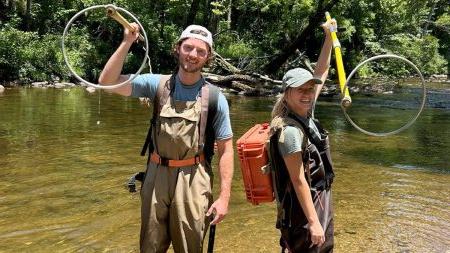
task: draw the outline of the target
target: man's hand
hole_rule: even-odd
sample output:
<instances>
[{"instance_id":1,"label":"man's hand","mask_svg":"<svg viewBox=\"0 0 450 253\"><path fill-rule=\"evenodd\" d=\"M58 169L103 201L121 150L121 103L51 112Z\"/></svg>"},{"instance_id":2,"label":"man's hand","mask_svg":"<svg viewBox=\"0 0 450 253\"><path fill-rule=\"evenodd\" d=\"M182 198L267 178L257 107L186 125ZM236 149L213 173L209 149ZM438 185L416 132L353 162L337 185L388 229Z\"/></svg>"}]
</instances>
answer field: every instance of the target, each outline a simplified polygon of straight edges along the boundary
<instances>
[{"instance_id":1,"label":"man's hand","mask_svg":"<svg viewBox=\"0 0 450 253\"><path fill-rule=\"evenodd\" d=\"M140 30L139 25L136 23L134 22L129 24L134 28L134 31L132 31L128 30L130 29L124 28L124 37L123 41L131 44L135 41L138 40L140 32L139 32Z\"/></svg>"},{"instance_id":2,"label":"man's hand","mask_svg":"<svg viewBox=\"0 0 450 253\"><path fill-rule=\"evenodd\" d=\"M228 206L231 194L231 182L233 174L233 145L232 138L217 141L217 148L219 159L219 171L221 183L219 198L212 204L206 215L210 216L210 215L214 214L214 220L210 223L214 225L223 220L228 211Z\"/></svg>"},{"instance_id":3,"label":"man's hand","mask_svg":"<svg viewBox=\"0 0 450 253\"><path fill-rule=\"evenodd\" d=\"M209 216L213 214L214 214L214 218L212 222L210 223L213 225L215 225L221 222L224 218L228 212L228 202L230 201L221 198L219 197L211 206L206 215Z\"/></svg>"}]
</instances>

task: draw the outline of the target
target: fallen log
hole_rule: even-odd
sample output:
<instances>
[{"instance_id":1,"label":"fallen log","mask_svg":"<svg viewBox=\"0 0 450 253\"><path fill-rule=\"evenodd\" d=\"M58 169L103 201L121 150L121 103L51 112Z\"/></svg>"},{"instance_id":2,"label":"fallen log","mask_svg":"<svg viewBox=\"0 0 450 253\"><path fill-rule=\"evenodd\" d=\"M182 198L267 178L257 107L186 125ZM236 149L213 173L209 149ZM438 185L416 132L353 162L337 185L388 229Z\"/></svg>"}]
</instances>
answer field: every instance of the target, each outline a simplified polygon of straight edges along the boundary
<instances>
[{"instance_id":1,"label":"fallen log","mask_svg":"<svg viewBox=\"0 0 450 253\"><path fill-rule=\"evenodd\" d=\"M224 76L219 75L210 73L203 73L205 79L209 82L223 88L228 88L233 90L237 93L249 96L256 96L272 94L278 91L279 88L277 84L281 84L281 81L273 80L267 77L262 78L262 76L258 75L250 75L236 74ZM272 81L273 83L268 82Z\"/></svg>"}]
</instances>

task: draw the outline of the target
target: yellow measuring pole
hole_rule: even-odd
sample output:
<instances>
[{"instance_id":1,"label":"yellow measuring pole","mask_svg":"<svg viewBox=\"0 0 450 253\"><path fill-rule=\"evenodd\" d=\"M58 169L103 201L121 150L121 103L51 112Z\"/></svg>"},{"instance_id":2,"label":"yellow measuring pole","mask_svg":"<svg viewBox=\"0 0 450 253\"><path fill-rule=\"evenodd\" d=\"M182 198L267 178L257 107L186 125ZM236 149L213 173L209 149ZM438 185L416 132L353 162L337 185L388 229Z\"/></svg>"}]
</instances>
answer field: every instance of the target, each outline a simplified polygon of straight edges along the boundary
<instances>
[{"instance_id":1,"label":"yellow measuring pole","mask_svg":"<svg viewBox=\"0 0 450 253\"><path fill-rule=\"evenodd\" d=\"M350 95L348 89L349 88L345 86L346 80L346 76L342 58L341 47L340 43L337 37L336 30L332 29L330 30L333 43L333 45L335 56L336 66L338 74L339 83L342 96L341 105L344 107L349 107L351 104L351 100ZM331 20L331 17L328 11L325 13L326 19L327 21ZM344 87L345 87L345 91L344 92Z\"/></svg>"}]
</instances>

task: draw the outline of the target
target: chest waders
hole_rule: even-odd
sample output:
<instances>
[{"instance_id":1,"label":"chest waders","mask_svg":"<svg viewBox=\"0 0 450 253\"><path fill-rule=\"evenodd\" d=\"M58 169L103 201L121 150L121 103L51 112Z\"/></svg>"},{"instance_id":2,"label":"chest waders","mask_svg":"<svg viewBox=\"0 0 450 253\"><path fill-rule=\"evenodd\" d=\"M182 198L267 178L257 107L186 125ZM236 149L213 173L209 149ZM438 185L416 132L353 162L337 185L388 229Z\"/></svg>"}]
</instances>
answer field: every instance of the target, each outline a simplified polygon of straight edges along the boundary
<instances>
[{"instance_id":1,"label":"chest waders","mask_svg":"<svg viewBox=\"0 0 450 253\"><path fill-rule=\"evenodd\" d=\"M203 150L202 159L205 159L210 165L214 151L214 142L215 140L213 128L213 120L217 111L217 104L219 91L216 86L211 85L207 82L204 86L208 86L205 92L207 95L206 104L202 108L202 113L203 117L200 118L200 122L205 121L206 124L203 130L201 128L199 133L201 140L198 142L203 142ZM153 155L153 159L156 160L161 159L153 154L154 150L155 150L152 135L152 129L153 129L160 111L164 103L172 93L175 80L175 76L166 75L162 75L157 89L157 93L153 101L153 113L146 139L141 152L141 156L145 156L147 149L149 153L148 162L149 162ZM145 176L145 172L139 172L130 177L127 186L130 192L136 192L136 180L142 182L144 181ZM167 164L168 160L163 158L162 162ZM200 159L193 161L197 163Z\"/></svg>"},{"instance_id":2,"label":"chest waders","mask_svg":"<svg viewBox=\"0 0 450 253\"><path fill-rule=\"evenodd\" d=\"M333 181L334 175L329 146L328 134L315 119L313 121L319 131L319 134L302 121L298 119L293 115L288 115L288 118L283 118L270 138L269 150L273 179L274 192L277 202L277 209L278 209L276 226L281 232L280 244L284 253L286 248L291 253L304 252L332 252L333 246L333 215L331 195L331 185ZM309 248L311 241L308 225L308 221L301 207L282 156L279 150L278 145L282 130L286 126L292 126L297 128L305 134L302 143L302 159L306 178L310 187L315 209L325 233L326 240L320 249L316 246Z\"/></svg>"},{"instance_id":3,"label":"chest waders","mask_svg":"<svg viewBox=\"0 0 450 253\"><path fill-rule=\"evenodd\" d=\"M219 91L217 87L212 85L207 82L201 87L201 95L202 101L201 106L200 127L199 125L200 130L198 134L199 140L199 144L196 150L203 152L204 158L209 163L210 163L214 154L214 142L215 140L213 128L213 120L217 111L217 104ZM170 99L174 91L175 81L175 75L170 76L168 75L162 75L157 90L153 105L153 115L150 123L150 127L140 155L144 157L148 148L149 154L149 161L152 157L151 156L155 149L155 142L154 144L155 137L152 130L156 128L157 119L161 112L161 110L166 103L168 99ZM170 159L166 157L161 157L163 163L168 163ZM175 104L178 102L172 100Z\"/></svg>"},{"instance_id":4,"label":"chest waders","mask_svg":"<svg viewBox=\"0 0 450 253\"><path fill-rule=\"evenodd\" d=\"M203 246L203 240L209 225L209 218L205 215L212 201L211 189L212 185L212 170L210 164L214 149L214 134L213 119L217 110L218 88L207 83L203 84L196 101L178 101L173 98L175 86L175 75L171 76L162 76L157 91L154 101L153 117L148 135L141 154L144 155L149 150L148 164L141 190L141 229L140 250L147 253L160 252L166 252L171 242L175 252L186 252L201 253Z\"/></svg>"}]
</instances>

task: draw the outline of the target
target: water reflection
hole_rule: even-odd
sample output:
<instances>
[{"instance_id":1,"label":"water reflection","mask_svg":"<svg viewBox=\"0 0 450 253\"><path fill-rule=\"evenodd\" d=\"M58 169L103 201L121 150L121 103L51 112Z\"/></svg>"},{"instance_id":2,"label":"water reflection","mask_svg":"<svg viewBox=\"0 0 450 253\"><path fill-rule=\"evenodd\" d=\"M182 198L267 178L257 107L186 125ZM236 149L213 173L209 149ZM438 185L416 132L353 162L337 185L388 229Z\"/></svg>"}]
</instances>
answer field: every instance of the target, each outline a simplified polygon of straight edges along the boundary
<instances>
[{"instance_id":1,"label":"water reflection","mask_svg":"<svg viewBox=\"0 0 450 253\"><path fill-rule=\"evenodd\" d=\"M138 155L146 133L151 110L143 108L137 100L102 93L100 109L98 103L98 92L90 95L82 89L61 90L49 89L8 89L0 99L0 246L1 252L138 252L139 218L139 195L126 192L125 184L130 175L143 169L146 159ZM357 132L347 123L335 100L328 99L319 103L316 114L326 128L331 130L333 155L337 177L333 189L336 215L336 252L445 252L450 250L450 219L449 196L450 168L448 159L450 110L427 109L415 125L401 134L386 138L370 137ZM225 221L217 227L216 252L278 252L278 233L275 227L275 207L273 203L253 206L246 202L240 170L236 166L230 212ZM237 140L252 124L268 121L274 99L230 97L232 125ZM216 181L214 192L219 189Z\"/></svg>"}]
</instances>

